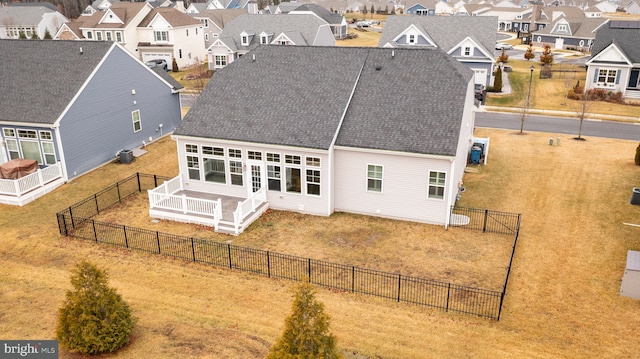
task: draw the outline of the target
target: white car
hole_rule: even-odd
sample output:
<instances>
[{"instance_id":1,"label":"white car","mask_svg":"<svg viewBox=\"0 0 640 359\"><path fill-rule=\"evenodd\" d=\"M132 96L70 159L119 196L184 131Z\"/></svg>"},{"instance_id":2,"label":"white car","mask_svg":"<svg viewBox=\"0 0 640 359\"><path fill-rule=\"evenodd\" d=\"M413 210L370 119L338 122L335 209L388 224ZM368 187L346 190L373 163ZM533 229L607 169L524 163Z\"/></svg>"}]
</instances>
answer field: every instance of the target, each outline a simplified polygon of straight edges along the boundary
<instances>
[{"instance_id":1,"label":"white car","mask_svg":"<svg viewBox=\"0 0 640 359\"><path fill-rule=\"evenodd\" d=\"M513 47L511 44L499 42L499 43L496 44L495 49L498 50L503 50L501 49L508 50L513 49Z\"/></svg>"},{"instance_id":2,"label":"white car","mask_svg":"<svg viewBox=\"0 0 640 359\"><path fill-rule=\"evenodd\" d=\"M360 22L359 20L356 24L357 27L370 27L371 25L370 21L362 20Z\"/></svg>"}]
</instances>

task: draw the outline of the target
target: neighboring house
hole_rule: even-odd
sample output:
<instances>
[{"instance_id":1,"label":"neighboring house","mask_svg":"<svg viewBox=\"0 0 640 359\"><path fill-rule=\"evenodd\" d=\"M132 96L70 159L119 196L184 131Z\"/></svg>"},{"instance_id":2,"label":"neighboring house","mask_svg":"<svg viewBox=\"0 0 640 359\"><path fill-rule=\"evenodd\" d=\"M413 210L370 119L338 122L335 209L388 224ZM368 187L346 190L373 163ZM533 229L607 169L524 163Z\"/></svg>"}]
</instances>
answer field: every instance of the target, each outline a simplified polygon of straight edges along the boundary
<instances>
[{"instance_id":1,"label":"neighboring house","mask_svg":"<svg viewBox=\"0 0 640 359\"><path fill-rule=\"evenodd\" d=\"M615 92L621 91L626 99L640 99L640 21L628 21L612 20L597 29L591 58L585 63L588 67L585 85L585 89L597 88Z\"/></svg>"},{"instance_id":2,"label":"neighboring house","mask_svg":"<svg viewBox=\"0 0 640 359\"><path fill-rule=\"evenodd\" d=\"M336 13L332 13L327 9L316 4L303 4L288 13L289 15L306 14L315 15L329 24L331 30L334 35L335 39L346 39L348 32L348 26L347 22L343 16Z\"/></svg>"},{"instance_id":3,"label":"neighboring house","mask_svg":"<svg viewBox=\"0 0 640 359\"><path fill-rule=\"evenodd\" d=\"M248 14L239 16L225 26L219 38L215 40L208 50L209 68L214 69L222 68L231 63L244 54L261 45L323 46L335 46L335 39L328 23L317 16L308 14L292 15L254 15Z\"/></svg>"},{"instance_id":4,"label":"neighboring house","mask_svg":"<svg viewBox=\"0 0 640 359\"><path fill-rule=\"evenodd\" d=\"M199 21L173 8L153 8L148 2L115 2L106 10L96 12L88 16L81 16L77 19L66 24L58 32L54 38L66 40L101 41L115 41L122 45L139 59L145 61L156 59L165 59L169 65L174 58L180 68L194 64L196 60L203 61L205 56L204 37L202 25Z\"/></svg>"},{"instance_id":5,"label":"neighboring house","mask_svg":"<svg viewBox=\"0 0 640 359\"><path fill-rule=\"evenodd\" d=\"M439 0L423 0L408 7L407 6L406 13L408 15L418 15L435 16L436 12L436 4Z\"/></svg>"},{"instance_id":6,"label":"neighboring house","mask_svg":"<svg viewBox=\"0 0 640 359\"><path fill-rule=\"evenodd\" d=\"M154 59L166 59L168 64L175 60L179 68L187 67L196 63L205 61L204 33L202 23L188 15L173 8L156 8L145 17L137 27L138 42L137 49L143 62Z\"/></svg>"},{"instance_id":7,"label":"neighboring house","mask_svg":"<svg viewBox=\"0 0 640 359\"><path fill-rule=\"evenodd\" d=\"M16 2L6 6L0 6L0 39L19 39L21 32L29 39L35 34L39 39L43 39L47 31L52 38L61 26L69 20L64 16L50 3L20 3Z\"/></svg>"},{"instance_id":8,"label":"neighboring house","mask_svg":"<svg viewBox=\"0 0 640 359\"><path fill-rule=\"evenodd\" d=\"M497 34L496 30L497 22L497 17L473 16L456 16L452 17L428 16L388 16L377 47L392 47L396 48L409 47L431 47L440 48L475 72L475 83L489 85L493 83L492 79L493 67L495 63L494 50Z\"/></svg>"},{"instance_id":9,"label":"neighboring house","mask_svg":"<svg viewBox=\"0 0 640 359\"><path fill-rule=\"evenodd\" d=\"M526 20L531 16L533 9L532 7L525 8L513 7L492 7L476 15L478 16L485 16L496 17L498 18L497 25L498 25L497 29L501 31L515 31L529 32L530 20Z\"/></svg>"},{"instance_id":10,"label":"neighboring house","mask_svg":"<svg viewBox=\"0 0 640 359\"><path fill-rule=\"evenodd\" d=\"M585 52L590 52L593 41L595 37L595 29L600 26L608 20L604 18L568 18L561 16L553 21L550 25L542 29L532 33L533 45L540 47L547 45L555 49L572 49Z\"/></svg>"},{"instance_id":11,"label":"neighboring house","mask_svg":"<svg viewBox=\"0 0 640 359\"><path fill-rule=\"evenodd\" d=\"M3 80L0 85L0 163L19 158L36 160L41 167L59 167L59 175L65 182L115 159L122 150L134 150L171 132L182 121L179 94L181 86L164 72L158 73L144 65L118 43L101 41L94 42L29 40L0 40L0 71Z\"/></svg>"},{"instance_id":12,"label":"neighboring house","mask_svg":"<svg viewBox=\"0 0 640 359\"><path fill-rule=\"evenodd\" d=\"M637 0L632 0L623 5L623 9L625 10L627 14L636 15L640 15L640 2L639 4Z\"/></svg>"},{"instance_id":13,"label":"neighboring house","mask_svg":"<svg viewBox=\"0 0 640 359\"><path fill-rule=\"evenodd\" d=\"M205 49L208 49L220 35L226 24L230 23L234 19L239 16L247 13L247 11L243 9L228 9L210 10L206 9L198 10L190 6L189 10L187 11L187 15L189 15L201 22L204 35ZM197 5L195 2L190 5Z\"/></svg>"},{"instance_id":14,"label":"neighboring house","mask_svg":"<svg viewBox=\"0 0 640 359\"><path fill-rule=\"evenodd\" d=\"M471 145L474 125L473 73L439 49L406 49L287 46L261 46L217 73L211 80L172 137L177 141L180 175L150 193L150 216L212 225L219 231L239 233L268 208L325 216L340 211L447 226L459 190ZM192 200L201 200L200 209L210 204L209 211L185 209L178 213L170 211ZM185 194L184 203L168 202Z\"/></svg>"}]
</instances>

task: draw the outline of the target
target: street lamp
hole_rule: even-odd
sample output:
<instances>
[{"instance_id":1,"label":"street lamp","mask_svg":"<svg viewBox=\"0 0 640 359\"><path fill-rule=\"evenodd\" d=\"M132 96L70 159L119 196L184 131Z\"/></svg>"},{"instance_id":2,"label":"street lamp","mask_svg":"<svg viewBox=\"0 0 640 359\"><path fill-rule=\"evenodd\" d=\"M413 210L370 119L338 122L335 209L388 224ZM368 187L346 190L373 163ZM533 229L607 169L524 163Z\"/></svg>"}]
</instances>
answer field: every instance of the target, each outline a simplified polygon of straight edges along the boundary
<instances>
[{"instance_id":1,"label":"street lamp","mask_svg":"<svg viewBox=\"0 0 640 359\"><path fill-rule=\"evenodd\" d=\"M530 68L530 75L529 86L526 101L525 107L521 117L521 121L520 134L524 133L523 132L523 128L525 119L530 103L530 96L532 84L532 77L534 70L535 69L533 65Z\"/></svg>"}]
</instances>

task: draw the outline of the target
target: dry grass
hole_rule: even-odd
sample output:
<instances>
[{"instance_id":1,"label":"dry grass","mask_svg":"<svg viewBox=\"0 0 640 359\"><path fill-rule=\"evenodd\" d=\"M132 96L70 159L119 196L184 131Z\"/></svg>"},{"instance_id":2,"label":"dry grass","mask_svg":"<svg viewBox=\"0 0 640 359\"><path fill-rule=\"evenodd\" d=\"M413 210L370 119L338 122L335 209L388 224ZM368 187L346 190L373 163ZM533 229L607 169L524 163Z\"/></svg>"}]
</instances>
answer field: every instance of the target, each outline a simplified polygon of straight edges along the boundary
<instances>
[{"instance_id":1,"label":"dry grass","mask_svg":"<svg viewBox=\"0 0 640 359\"><path fill-rule=\"evenodd\" d=\"M233 236L216 233L209 227L165 221L151 221L148 215L148 199L146 193L140 193L93 218L97 220L190 237L208 239L214 241L330 262L431 279L474 287L501 291L513 240L512 236L488 234L455 228L446 231L443 227L343 213L337 213L329 217L321 217L282 211L268 211L239 236Z\"/></svg>"},{"instance_id":2,"label":"dry grass","mask_svg":"<svg viewBox=\"0 0 640 359\"><path fill-rule=\"evenodd\" d=\"M632 358L640 351L635 331L640 315L638 301L618 295L627 249L640 249L639 229L622 223L638 223L640 207L628 205L632 187L637 186L640 168L632 162L637 142L590 138L583 142L562 135L561 146L547 146L547 139L556 135L479 129L477 135L492 138L488 165L466 176L463 205L523 213L522 232L500 322L373 298L320 289L318 295L332 319L331 326L341 348L371 358L587 358ZM79 259L90 259L110 274L112 284L128 302L139 320L132 343L113 357L130 358L262 358L279 335L290 307L292 282L266 279L243 273L137 253L58 236L54 212L135 171L175 175L175 147L169 140L149 145L150 152L130 165L107 165L22 208L1 205L0 284L0 337L6 339L52 339L56 312L69 286L69 271ZM77 358L62 350L60 358Z\"/></svg>"},{"instance_id":3,"label":"dry grass","mask_svg":"<svg viewBox=\"0 0 640 359\"><path fill-rule=\"evenodd\" d=\"M579 72L557 73L550 79L539 79L540 62L510 59L509 63L514 71L508 74L512 87L512 93L505 95L494 93L488 93L486 104L490 106L523 107L529 87L530 72L529 67L534 64L535 70L532 78L531 93L531 108L575 112L579 111L579 106L575 100L566 100L566 92L579 81L583 86L586 76L586 71L581 67L564 64L553 64L554 69L580 70ZM601 101L595 101L592 106L591 113L638 117L640 113L640 106L623 105Z\"/></svg>"}]
</instances>

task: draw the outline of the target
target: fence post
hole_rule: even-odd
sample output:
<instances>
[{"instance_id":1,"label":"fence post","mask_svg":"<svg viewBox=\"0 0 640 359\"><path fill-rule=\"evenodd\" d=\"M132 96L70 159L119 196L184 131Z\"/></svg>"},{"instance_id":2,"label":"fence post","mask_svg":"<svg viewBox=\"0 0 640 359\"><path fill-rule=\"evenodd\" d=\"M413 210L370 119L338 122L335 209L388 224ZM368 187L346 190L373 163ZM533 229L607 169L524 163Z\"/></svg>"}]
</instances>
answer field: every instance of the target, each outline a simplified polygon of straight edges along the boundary
<instances>
[{"instance_id":1,"label":"fence post","mask_svg":"<svg viewBox=\"0 0 640 359\"><path fill-rule=\"evenodd\" d=\"M400 298L401 282L401 276L402 275L398 274L398 286L397 301L400 302Z\"/></svg>"},{"instance_id":2,"label":"fence post","mask_svg":"<svg viewBox=\"0 0 640 359\"><path fill-rule=\"evenodd\" d=\"M352 292L355 292L355 266L352 266Z\"/></svg>"},{"instance_id":3,"label":"fence post","mask_svg":"<svg viewBox=\"0 0 640 359\"><path fill-rule=\"evenodd\" d=\"M138 172L136 172L137 180L138 188L138 192L139 192L143 191L141 190L140 173Z\"/></svg>"},{"instance_id":4,"label":"fence post","mask_svg":"<svg viewBox=\"0 0 640 359\"><path fill-rule=\"evenodd\" d=\"M123 229L125 242L126 248L129 248L128 243L127 233L126 230L126 226L123 225Z\"/></svg>"},{"instance_id":5,"label":"fence post","mask_svg":"<svg viewBox=\"0 0 640 359\"><path fill-rule=\"evenodd\" d=\"M311 258L308 258L308 280L311 284Z\"/></svg>"},{"instance_id":6,"label":"fence post","mask_svg":"<svg viewBox=\"0 0 640 359\"><path fill-rule=\"evenodd\" d=\"M447 293L446 308L445 308L447 313L449 308L450 292L450 287L451 283L447 283Z\"/></svg>"},{"instance_id":7,"label":"fence post","mask_svg":"<svg viewBox=\"0 0 640 359\"><path fill-rule=\"evenodd\" d=\"M155 189L158 185L157 184L157 175L155 174L153 175L154 181L154 187Z\"/></svg>"},{"instance_id":8,"label":"fence post","mask_svg":"<svg viewBox=\"0 0 640 359\"><path fill-rule=\"evenodd\" d=\"M97 194L94 194L94 199L96 207L96 213L99 214L100 212L99 206L97 198Z\"/></svg>"},{"instance_id":9,"label":"fence post","mask_svg":"<svg viewBox=\"0 0 640 359\"><path fill-rule=\"evenodd\" d=\"M116 185L118 197L118 201L121 202L121 198L120 194L119 183L121 182L117 182Z\"/></svg>"},{"instance_id":10,"label":"fence post","mask_svg":"<svg viewBox=\"0 0 640 359\"><path fill-rule=\"evenodd\" d=\"M196 262L195 254L194 239L195 238L191 238L192 250L193 257L193 261Z\"/></svg>"},{"instance_id":11,"label":"fence post","mask_svg":"<svg viewBox=\"0 0 640 359\"><path fill-rule=\"evenodd\" d=\"M271 277L270 272L270 253L269 251L265 252L267 253L267 265L268 275L269 279Z\"/></svg>"},{"instance_id":12,"label":"fence post","mask_svg":"<svg viewBox=\"0 0 640 359\"><path fill-rule=\"evenodd\" d=\"M232 264L231 251L230 244L227 244L228 250L229 267L231 270L232 268Z\"/></svg>"},{"instance_id":13,"label":"fence post","mask_svg":"<svg viewBox=\"0 0 640 359\"><path fill-rule=\"evenodd\" d=\"M486 209L485 210L484 217L483 232L487 232L486 231L488 216L488 211L490 210Z\"/></svg>"},{"instance_id":14,"label":"fence post","mask_svg":"<svg viewBox=\"0 0 640 359\"><path fill-rule=\"evenodd\" d=\"M159 233L160 232L156 231L156 235L158 250L158 254L161 254L161 250L159 237Z\"/></svg>"},{"instance_id":15,"label":"fence post","mask_svg":"<svg viewBox=\"0 0 640 359\"><path fill-rule=\"evenodd\" d=\"M75 229L75 225L73 216L72 211L72 207L69 207L69 212L71 220L72 229Z\"/></svg>"},{"instance_id":16,"label":"fence post","mask_svg":"<svg viewBox=\"0 0 640 359\"><path fill-rule=\"evenodd\" d=\"M62 235L67 236L66 222L64 214L59 213L57 214L58 218L58 221L60 233ZM62 225L60 222L60 217L62 220Z\"/></svg>"},{"instance_id":17,"label":"fence post","mask_svg":"<svg viewBox=\"0 0 640 359\"><path fill-rule=\"evenodd\" d=\"M92 224L94 235L94 236L96 243L98 243L98 239L97 232L95 226L95 220L92 220Z\"/></svg>"},{"instance_id":18,"label":"fence post","mask_svg":"<svg viewBox=\"0 0 640 359\"><path fill-rule=\"evenodd\" d=\"M502 307L505 294L506 290L506 289L504 286L503 289L500 300L499 305L497 318L495 318L499 321L500 320L501 312Z\"/></svg>"}]
</instances>

